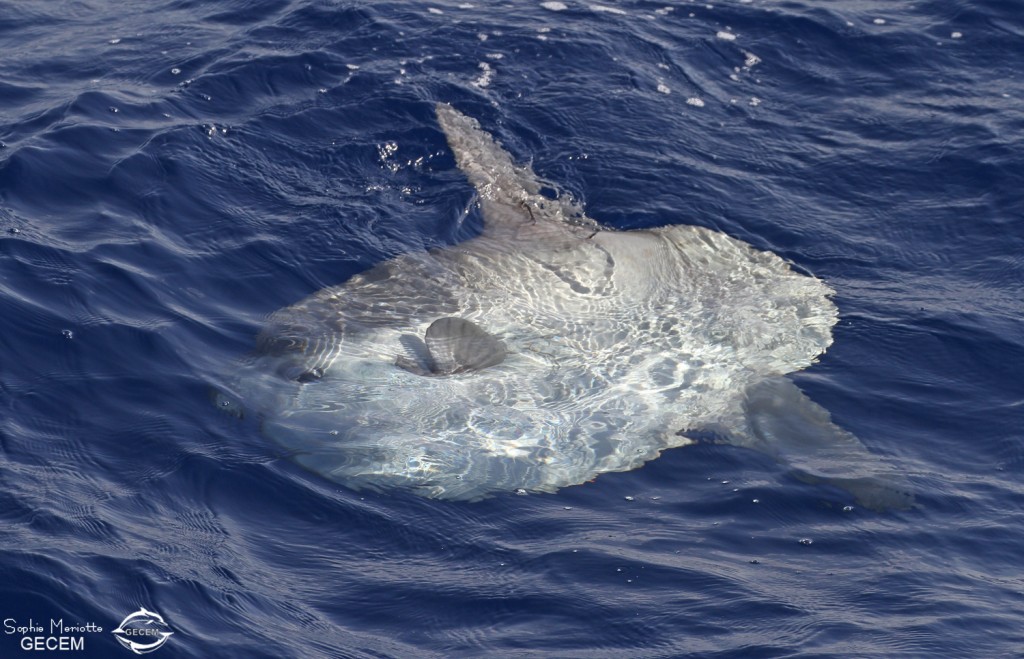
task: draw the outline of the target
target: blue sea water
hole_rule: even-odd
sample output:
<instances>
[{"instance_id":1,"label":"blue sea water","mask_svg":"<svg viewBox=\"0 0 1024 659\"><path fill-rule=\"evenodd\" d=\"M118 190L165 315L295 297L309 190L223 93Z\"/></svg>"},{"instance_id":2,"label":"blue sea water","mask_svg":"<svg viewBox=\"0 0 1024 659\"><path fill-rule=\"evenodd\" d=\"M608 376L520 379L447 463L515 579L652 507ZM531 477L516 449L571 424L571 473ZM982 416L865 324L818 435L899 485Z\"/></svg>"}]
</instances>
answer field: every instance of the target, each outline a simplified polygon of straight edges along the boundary
<instances>
[{"instance_id":1,"label":"blue sea water","mask_svg":"<svg viewBox=\"0 0 1024 659\"><path fill-rule=\"evenodd\" d=\"M468 656L741 657L1024 657L1024 5L1012 1L659 2L334 2L326 0L112 2L0 2L0 620L0 656L132 656L111 633L131 611L159 612L173 634L154 657L435 657ZM674 449L634 472L610 474L552 495L502 496L476 503L431 501L399 493L355 492L304 471L261 436L257 424L221 413L209 399L270 313L394 255L466 239L461 218L474 199L432 115L440 100L478 118L518 159L574 195L595 219L622 230L681 223L705 225L779 254L832 285L841 316L830 351L794 379L844 427L905 474L917 497L910 511L862 510L841 490L800 482L767 455L713 443ZM82 649L53 653L23 650L24 638L49 637L53 621L103 629L64 634L84 639Z\"/></svg>"}]
</instances>

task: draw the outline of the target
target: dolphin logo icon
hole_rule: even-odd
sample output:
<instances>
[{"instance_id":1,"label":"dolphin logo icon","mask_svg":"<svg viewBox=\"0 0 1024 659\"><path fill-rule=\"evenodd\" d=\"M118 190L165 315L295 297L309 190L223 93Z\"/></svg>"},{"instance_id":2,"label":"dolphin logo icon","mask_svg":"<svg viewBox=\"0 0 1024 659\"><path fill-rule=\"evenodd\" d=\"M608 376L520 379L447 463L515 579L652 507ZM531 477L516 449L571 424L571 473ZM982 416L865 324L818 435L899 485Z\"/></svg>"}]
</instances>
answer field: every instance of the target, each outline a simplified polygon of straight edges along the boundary
<instances>
[{"instance_id":1,"label":"dolphin logo icon","mask_svg":"<svg viewBox=\"0 0 1024 659\"><path fill-rule=\"evenodd\" d=\"M117 628L112 631L119 642L134 653L140 655L154 651L162 647L173 633L169 628L162 616L157 613L141 608L137 611L132 613L125 617Z\"/></svg>"}]
</instances>

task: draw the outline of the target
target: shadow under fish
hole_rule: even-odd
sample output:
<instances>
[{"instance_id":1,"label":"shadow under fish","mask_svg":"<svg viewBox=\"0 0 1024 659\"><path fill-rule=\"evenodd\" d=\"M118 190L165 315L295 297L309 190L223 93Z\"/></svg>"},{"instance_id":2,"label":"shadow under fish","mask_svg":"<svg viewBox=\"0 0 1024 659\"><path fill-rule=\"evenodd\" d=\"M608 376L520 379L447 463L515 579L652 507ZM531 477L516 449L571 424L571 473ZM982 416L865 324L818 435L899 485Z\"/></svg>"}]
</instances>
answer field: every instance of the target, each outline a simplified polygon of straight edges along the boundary
<instances>
[{"instance_id":1,"label":"shadow under fish","mask_svg":"<svg viewBox=\"0 0 1024 659\"><path fill-rule=\"evenodd\" d=\"M544 185L528 167L521 166L473 119L442 103L436 115L459 167L477 191L485 225L480 235L457 245L399 256L273 314L225 397L258 414L264 431L305 468L353 488L403 488L431 498L474 500L499 492L548 492L589 481L601 473L634 469L668 449L692 443L692 432L707 431L726 442L762 451L791 466L800 479L836 485L873 509L902 509L914 501L902 478L784 376L809 366L830 346L837 312L826 283L793 270L782 258L710 229L679 225L630 232L603 228L563 195L551 200L540 192Z\"/></svg>"}]
</instances>

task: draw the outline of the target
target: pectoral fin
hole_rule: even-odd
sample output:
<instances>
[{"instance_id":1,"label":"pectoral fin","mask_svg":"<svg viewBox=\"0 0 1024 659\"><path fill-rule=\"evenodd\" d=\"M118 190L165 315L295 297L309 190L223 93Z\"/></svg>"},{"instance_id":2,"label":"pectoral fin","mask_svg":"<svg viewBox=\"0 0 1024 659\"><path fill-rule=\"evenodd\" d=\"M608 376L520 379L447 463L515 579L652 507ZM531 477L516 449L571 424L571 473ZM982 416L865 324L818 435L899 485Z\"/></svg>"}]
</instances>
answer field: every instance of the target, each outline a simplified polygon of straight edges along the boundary
<instances>
[{"instance_id":1,"label":"pectoral fin","mask_svg":"<svg viewBox=\"0 0 1024 659\"><path fill-rule=\"evenodd\" d=\"M435 320L426 331L424 342L414 337L403 336L403 346L408 354L398 357L395 364L416 374L441 376L457 374L481 369L501 363L508 352L503 342L470 321L455 317L447 317Z\"/></svg>"}]
</instances>

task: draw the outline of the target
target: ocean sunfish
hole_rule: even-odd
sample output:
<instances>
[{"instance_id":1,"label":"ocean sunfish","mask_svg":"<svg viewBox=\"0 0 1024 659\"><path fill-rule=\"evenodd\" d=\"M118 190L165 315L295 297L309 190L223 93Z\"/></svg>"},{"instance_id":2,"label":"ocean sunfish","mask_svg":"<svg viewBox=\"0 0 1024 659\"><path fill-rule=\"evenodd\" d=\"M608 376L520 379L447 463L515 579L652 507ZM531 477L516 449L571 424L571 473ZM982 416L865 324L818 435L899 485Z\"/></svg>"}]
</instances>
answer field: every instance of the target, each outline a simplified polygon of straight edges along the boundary
<instances>
[{"instance_id":1,"label":"ocean sunfish","mask_svg":"<svg viewBox=\"0 0 1024 659\"><path fill-rule=\"evenodd\" d=\"M603 473L635 469L668 449L692 443L696 435L767 452L791 467L800 479L843 487L864 505L878 509L905 508L913 501L901 478L783 375L811 366L830 344L837 315L830 288L819 279L794 271L782 258L711 229L680 225L622 232L600 226L563 194L549 199L531 168L518 164L475 120L442 103L435 114L460 169L475 188L484 220L481 234L460 244L395 257L273 314L223 398L258 415L264 431L306 469L353 488L405 489L430 498L476 500L498 492L548 492L589 481Z\"/></svg>"}]
</instances>

